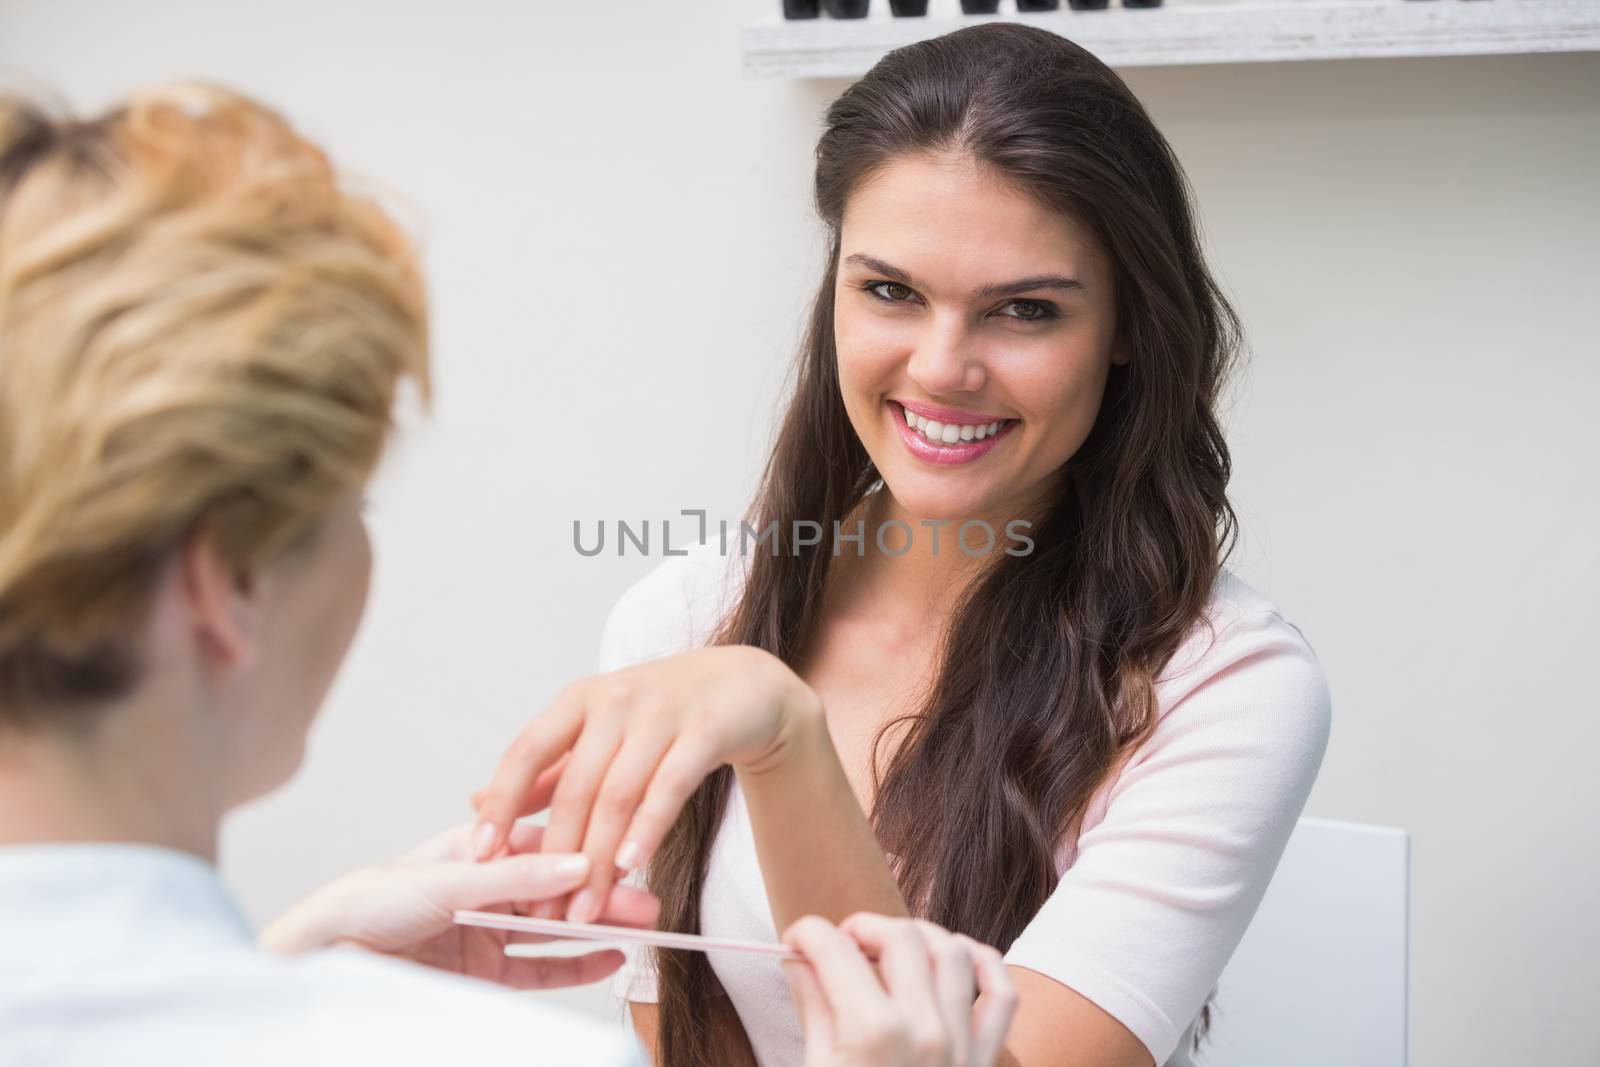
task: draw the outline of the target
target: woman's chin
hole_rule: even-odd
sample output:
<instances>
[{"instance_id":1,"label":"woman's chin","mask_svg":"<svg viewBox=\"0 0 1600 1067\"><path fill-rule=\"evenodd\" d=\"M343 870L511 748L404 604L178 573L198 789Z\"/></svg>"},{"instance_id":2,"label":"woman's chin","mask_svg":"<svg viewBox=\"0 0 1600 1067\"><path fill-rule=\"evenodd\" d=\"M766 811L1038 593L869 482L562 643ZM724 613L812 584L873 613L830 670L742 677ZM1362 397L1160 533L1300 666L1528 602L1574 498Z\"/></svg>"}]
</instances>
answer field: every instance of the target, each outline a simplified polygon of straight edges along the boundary
<instances>
[{"instance_id":1,"label":"woman's chin","mask_svg":"<svg viewBox=\"0 0 1600 1067\"><path fill-rule=\"evenodd\" d=\"M914 522L946 522L955 525L974 519L987 518L992 508L992 494L950 484L955 480L948 475L924 476L884 474L884 482L902 514Z\"/></svg>"}]
</instances>

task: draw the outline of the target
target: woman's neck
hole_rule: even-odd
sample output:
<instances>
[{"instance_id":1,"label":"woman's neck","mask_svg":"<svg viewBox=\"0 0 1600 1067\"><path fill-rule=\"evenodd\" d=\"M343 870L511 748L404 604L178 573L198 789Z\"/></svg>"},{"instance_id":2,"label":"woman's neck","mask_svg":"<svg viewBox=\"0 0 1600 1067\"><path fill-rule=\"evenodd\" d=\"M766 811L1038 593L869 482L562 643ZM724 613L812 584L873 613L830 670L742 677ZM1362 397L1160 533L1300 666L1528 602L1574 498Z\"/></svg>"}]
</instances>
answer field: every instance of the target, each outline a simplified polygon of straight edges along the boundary
<instances>
[{"instance_id":1,"label":"woman's neck","mask_svg":"<svg viewBox=\"0 0 1600 1067\"><path fill-rule=\"evenodd\" d=\"M863 500L851 522L865 520L864 553L842 552L836 572L841 579L836 586L839 605L872 605L875 611L898 611L927 622L942 622L952 614L969 589L1008 546L1007 523L1017 516L972 516L945 522L916 515L901 506L886 486ZM963 551L961 526L976 518L988 524L988 547L980 553L976 541ZM912 532L907 550L898 556L881 550L874 532L891 521L905 524L899 530L884 533L891 549L904 542L907 528Z\"/></svg>"},{"instance_id":2,"label":"woman's neck","mask_svg":"<svg viewBox=\"0 0 1600 1067\"><path fill-rule=\"evenodd\" d=\"M60 729L8 730L0 735L0 845L55 842L120 842L156 845L185 851L215 863L222 807L217 780L191 730L182 729L177 716L139 707L104 708L95 724L81 734Z\"/></svg>"}]
</instances>

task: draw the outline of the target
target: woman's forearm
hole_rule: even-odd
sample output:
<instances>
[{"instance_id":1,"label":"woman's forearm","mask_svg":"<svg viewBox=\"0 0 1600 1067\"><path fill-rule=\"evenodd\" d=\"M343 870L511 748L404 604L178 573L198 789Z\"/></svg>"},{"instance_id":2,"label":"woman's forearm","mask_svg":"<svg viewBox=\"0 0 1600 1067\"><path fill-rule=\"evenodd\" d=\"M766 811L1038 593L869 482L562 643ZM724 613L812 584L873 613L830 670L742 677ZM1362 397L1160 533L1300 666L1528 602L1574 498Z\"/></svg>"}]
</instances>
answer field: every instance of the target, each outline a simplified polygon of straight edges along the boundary
<instances>
[{"instance_id":1,"label":"woman's forearm","mask_svg":"<svg viewBox=\"0 0 1600 1067\"><path fill-rule=\"evenodd\" d=\"M737 774L750 816L757 853L776 926L781 930L804 915L818 915L835 923L860 910L901 917L909 914L892 872L842 768L819 706L795 731L784 758L757 769L740 769Z\"/></svg>"},{"instance_id":2,"label":"woman's forearm","mask_svg":"<svg viewBox=\"0 0 1600 1067\"><path fill-rule=\"evenodd\" d=\"M647 1063L653 1066L660 1063L659 1044L659 1007L657 1003L628 1002L634 1031L647 1058Z\"/></svg>"}]
</instances>

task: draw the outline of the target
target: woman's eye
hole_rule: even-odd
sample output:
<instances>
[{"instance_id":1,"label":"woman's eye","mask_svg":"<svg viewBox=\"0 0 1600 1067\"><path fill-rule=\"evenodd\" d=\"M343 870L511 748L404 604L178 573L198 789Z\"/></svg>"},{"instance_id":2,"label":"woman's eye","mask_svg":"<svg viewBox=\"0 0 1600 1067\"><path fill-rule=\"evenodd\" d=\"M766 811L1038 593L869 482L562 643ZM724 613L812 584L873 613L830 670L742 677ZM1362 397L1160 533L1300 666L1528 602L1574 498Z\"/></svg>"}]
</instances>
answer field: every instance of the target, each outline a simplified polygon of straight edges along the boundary
<instances>
[{"instance_id":1,"label":"woman's eye","mask_svg":"<svg viewBox=\"0 0 1600 1067\"><path fill-rule=\"evenodd\" d=\"M1026 300L1014 300L1005 305L1008 310L1002 314L1024 321L1037 321L1055 317L1055 310L1049 305L1040 301Z\"/></svg>"},{"instance_id":2,"label":"woman's eye","mask_svg":"<svg viewBox=\"0 0 1600 1067\"><path fill-rule=\"evenodd\" d=\"M878 299L888 302L906 302L912 295L912 291L906 286L899 283L889 282L872 282L863 287Z\"/></svg>"}]
</instances>

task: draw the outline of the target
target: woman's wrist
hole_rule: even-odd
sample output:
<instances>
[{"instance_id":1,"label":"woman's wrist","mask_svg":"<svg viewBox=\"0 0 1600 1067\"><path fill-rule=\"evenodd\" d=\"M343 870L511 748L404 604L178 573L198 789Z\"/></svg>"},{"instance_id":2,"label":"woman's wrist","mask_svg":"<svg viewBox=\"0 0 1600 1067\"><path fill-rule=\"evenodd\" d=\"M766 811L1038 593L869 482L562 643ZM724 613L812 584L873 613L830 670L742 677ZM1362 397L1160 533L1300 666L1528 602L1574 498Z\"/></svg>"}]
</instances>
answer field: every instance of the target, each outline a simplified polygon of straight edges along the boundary
<instances>
[{"instance_id":1,"label":"woman's wrist","mask_svg":"<svg viewBox=\"0 0 1600 1067\"><path fill-rule=\"evenodd\" d=\"M735 767L755 840L757 856L775 921L781 929L804 915L813 914L836 921L861 910L899 917L908 913L893 874L835 748L820 699L797 695L795 714L784 723L788 733L784 745L760 765ZM819 854L829 857L824 870L817 866Z\"/></svg>"},{"instance_id":2,"label":"woman's wrist","mask_svg":"<svg viewBox=\"0 0 1600 1067\"><path fill-rule=\"evenodd\" d=\"M742 777L759 778L789 766L797 760L806 760L834 752L828 736L823 706L819 696L781 660L764 653L769 668L777 674L777 701L782 712L781 724L777 738L758 758L735 764L735 771Z\"/></svg>"}]
</instances>

